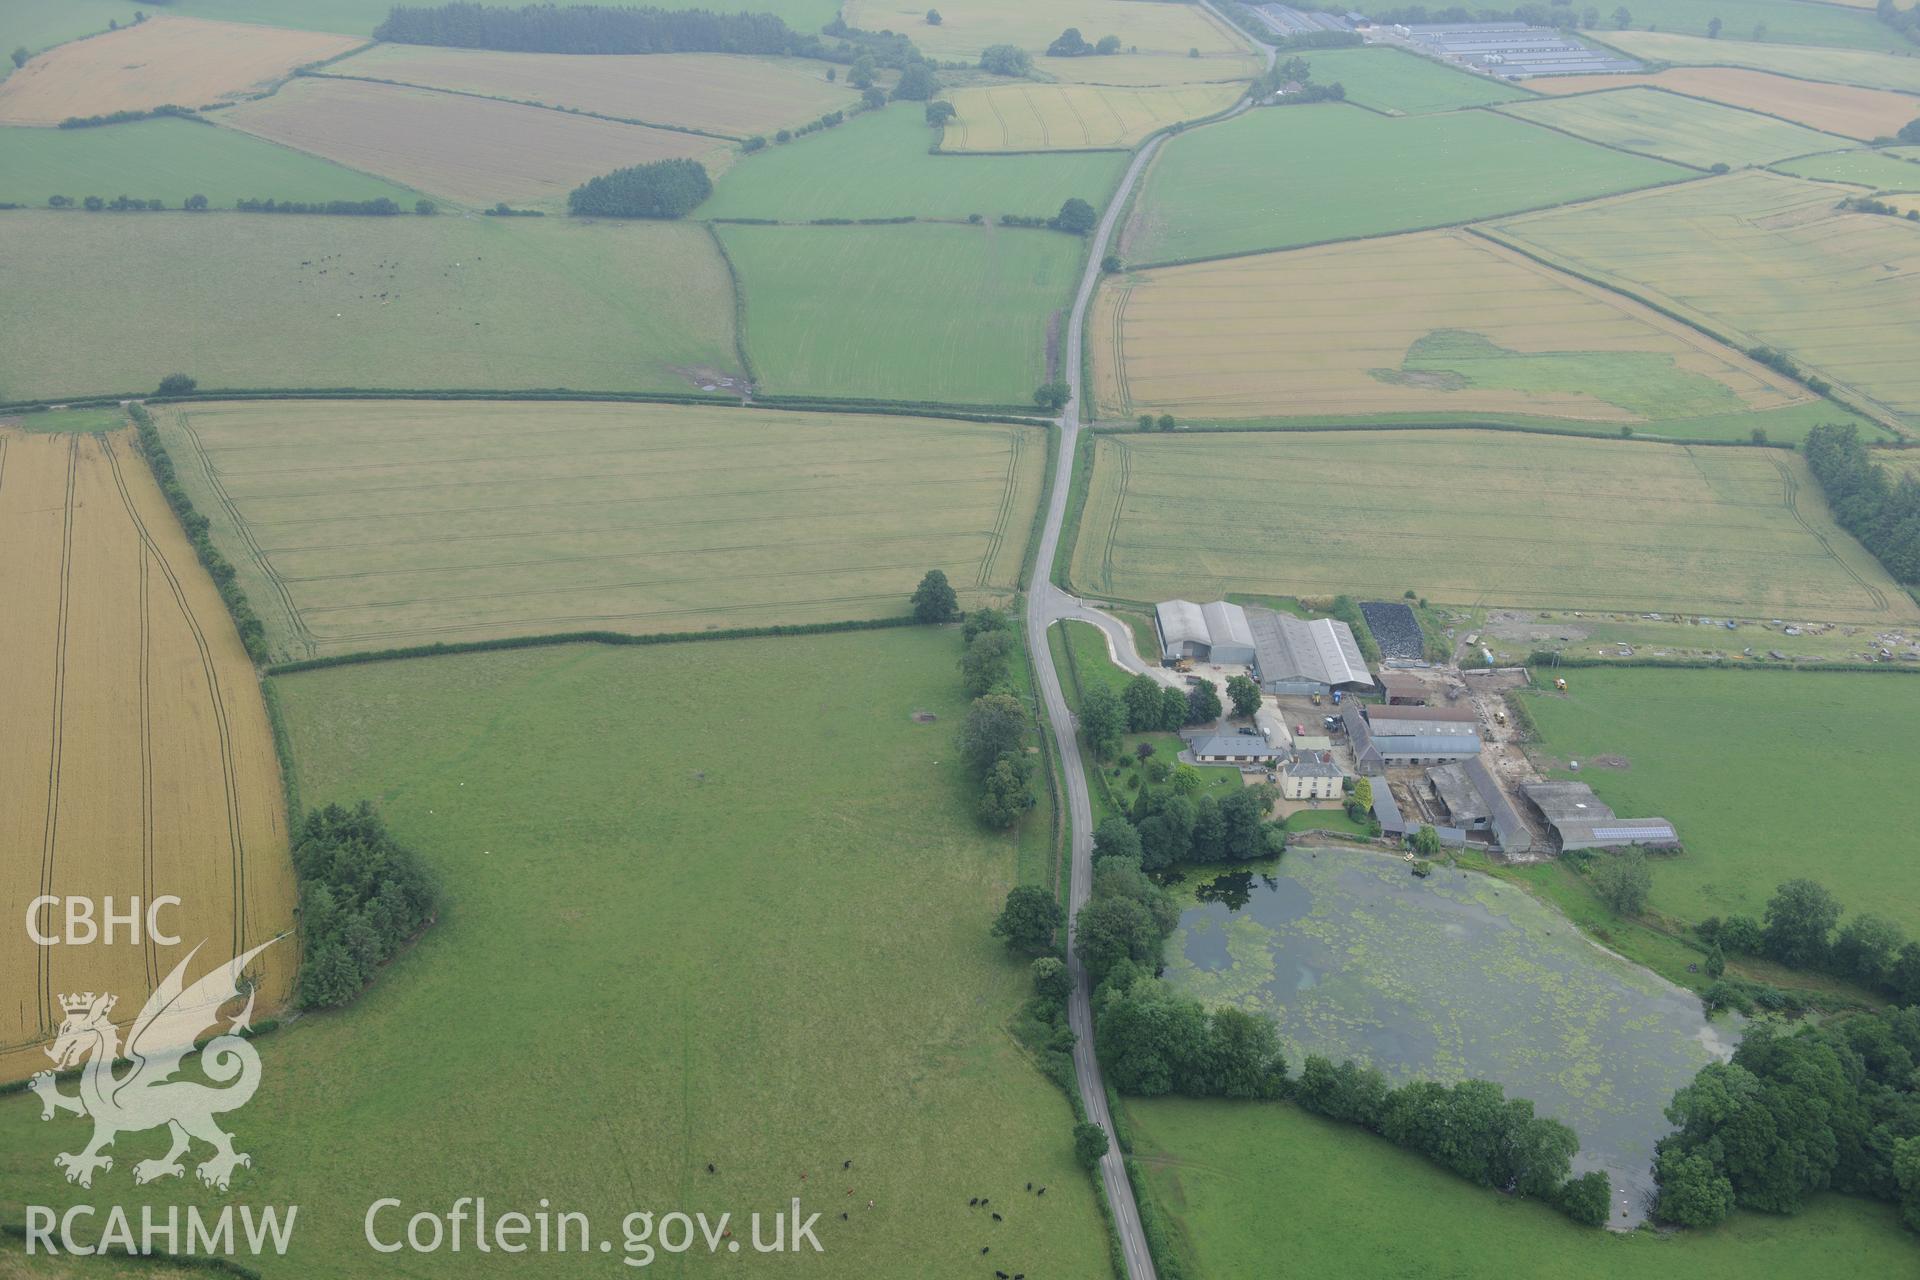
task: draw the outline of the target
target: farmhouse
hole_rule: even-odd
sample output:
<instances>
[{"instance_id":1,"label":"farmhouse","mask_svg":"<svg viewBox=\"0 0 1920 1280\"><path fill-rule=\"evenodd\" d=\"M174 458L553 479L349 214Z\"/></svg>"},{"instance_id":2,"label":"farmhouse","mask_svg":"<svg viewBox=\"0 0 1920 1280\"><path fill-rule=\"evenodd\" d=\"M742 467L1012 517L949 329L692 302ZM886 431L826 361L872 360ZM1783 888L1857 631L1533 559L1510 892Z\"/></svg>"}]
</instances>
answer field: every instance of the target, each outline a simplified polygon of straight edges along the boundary
<instances>
[{"instance_id":1,"label":"farmhouse","mask_svg":"<svg viewBox=\"0 0 1920 1280\"><path fill-rule=\"evenodd\" d=\"M1476 725L1462 720L1448 708L1413 708L1427 713L1444 712L1447 717L1417 720L1384 717L1375 725L1361 707L1349 704L1342 714L1357 765L1363 773L1375 773L1389 767L1444 763L1476 756L1482 748ZM1375 714L1395 709L1375 706L1370 711Z\"/></svg>"},{"instance_id":2,"label":"farmhouse","mask_svg":"<svg viewBox=\"0 0 1920 1280\"><path fill-rule=\"evenodd\" d=\"M1562 852L1586 849L1622 848L1634 845L1653 848L1670 848L1679 846L1677 830L1664 818L1620 818L1583 782L1534 782L1521 788L1528 801L1537 809L1553 831Z\"/></svg>"},{"instance_id":3,"label":"farmhouse","mask_svg":"<svg viewBox=\"0 0 1920 1280\"><path fill-rule=\"evenodd\" d=\"M1171 600L1155 605L1155 624L1164 659L1191 659L1226 665L1249 665L1254 659L1254 641L1247 612L1239 605L1218 601L1202 605L1184 600Z\"/></svg>"},{"instance_id":4,"label":"farmhouse","mask_svg":"<svg viewBox=\"0 0 1920 1280\"><path fill-rule=\"evenodd\" d=\"M1317 754L1295 755L1280 771L1280 786L1283 797L1292 800L1337 798L1344 794L1344 774L1338 765Z\"/></svg>"},{"instance_id":5,"label":"farmhouse","mask_svg":"<svg viewBox=\"0 0 1920 1280\"><path fill-rule=\"evenodd\" d=\"M1495 847L1508 854L1524 852L1532 847L1532 832L1484 761L1477 756L1429 769L1428 780L1451 822L1460 829L1487 833Z\"/></svg>"},{"instance_id":6,"label":"farmhouse","mask_svg":"<svg viewBox=\"0 0 1920 1280\"><path fill-rule=\"evenodd\" d=\"M1213 734L1193 739L1190 748L1195 762L1209 764L1244 764L1267 765L1285 757L1286 749L1271 745L1261 736L1236 732Z\"/></svg>"},{"instance_id":7,"label":"farmhouse","mask_svg":"<svg viewBox=\"0 0 1920 1280\"><path fill-rule=\"evenodd\" d=\"M1333 690L1370 690L1375 686L1349 625L1335 619L1304 620L1260 608L1244 614L1250 624L1255 673L1263 692L1286 695L1325 694Z\"/></svg>"}]
</instances>

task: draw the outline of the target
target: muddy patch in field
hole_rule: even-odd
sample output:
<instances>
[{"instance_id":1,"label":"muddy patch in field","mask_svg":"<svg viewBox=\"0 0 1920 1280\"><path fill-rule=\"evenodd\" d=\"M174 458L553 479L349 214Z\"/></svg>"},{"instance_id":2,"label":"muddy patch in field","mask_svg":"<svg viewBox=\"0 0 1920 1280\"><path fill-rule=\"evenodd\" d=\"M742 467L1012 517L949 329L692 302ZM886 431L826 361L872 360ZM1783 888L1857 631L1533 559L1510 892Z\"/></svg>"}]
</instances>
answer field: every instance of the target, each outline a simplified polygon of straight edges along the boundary
<instances>
[{"instance_id":1,"label":"muddy patch in field","mask_svg":"<svg viewBox=\"0 0 1920 1280\"><path fill-rule=\"evenodd\" d=\"M938 718L936 714L921 710L917 710L911 713L911 718L914 723L925 724L934 723Z\"/></svg>"},{"instance_id":2,"label":"muddy patch in field","mask_svg":"<svg viewBox=\"0 0 1920 1280\"><path fill-rule=\"evenodd\" d=\"M1602 755L1593 758L1588 762L1590 767L1613 770L1625 770L1631 768L1631 763L1627 758L1617 755Z\"/></svg>"}]
</instances>

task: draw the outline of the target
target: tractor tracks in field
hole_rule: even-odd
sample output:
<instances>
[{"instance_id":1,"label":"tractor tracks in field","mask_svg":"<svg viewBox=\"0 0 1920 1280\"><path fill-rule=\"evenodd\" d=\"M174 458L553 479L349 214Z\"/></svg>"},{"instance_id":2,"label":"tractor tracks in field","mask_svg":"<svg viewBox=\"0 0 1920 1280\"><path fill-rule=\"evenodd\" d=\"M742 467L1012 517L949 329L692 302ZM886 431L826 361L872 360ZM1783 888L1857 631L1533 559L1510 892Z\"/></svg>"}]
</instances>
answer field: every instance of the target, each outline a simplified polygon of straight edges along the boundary
<instances>
[{"instance_id":1,"label":"tractor tracks in field","mask_svg":"<svg viewBox=\"0 0 1920 1280\"><path fill-rule=\"evenodd\" d=\"M64 729L64 705L75 503L79 456L79 436L69 441L63 504L63 526L54 661L47 795L45 805L39 894L53 896L58 828L60 780ZM43 1035L50 1035L60 1023L54 1012L50 947L43 945L36 947L36 979ZM42 935L52 936L51 907L43 908Z\"/></svg>"},{"instance_id":2,"label":"tractor tracks in field","mask_svg":"<svg viewBox=\"0 0 1920 1280\"><path fill-rule=\"evenodd\" d=\"M1801 527L1819 544L1826 555L1860 586L1876 609L1884 613L1890 609L1891 603L1884 591L1869 581L1843 556L1826 535L1807 519L1798 506L1799 481L1787 464L1776 456L1768 458L1781 477L1784 489L1783 505Z\"/></svg>"}]
</instances>

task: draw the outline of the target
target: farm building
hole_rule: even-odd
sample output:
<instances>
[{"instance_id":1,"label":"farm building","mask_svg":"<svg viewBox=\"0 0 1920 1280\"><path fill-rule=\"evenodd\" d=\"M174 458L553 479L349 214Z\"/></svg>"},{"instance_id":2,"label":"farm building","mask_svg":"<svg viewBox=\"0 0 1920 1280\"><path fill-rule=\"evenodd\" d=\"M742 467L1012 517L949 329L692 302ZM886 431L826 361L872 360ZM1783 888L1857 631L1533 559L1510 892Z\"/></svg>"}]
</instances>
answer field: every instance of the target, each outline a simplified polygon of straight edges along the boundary
<instances>
[{"instance_id":1,"label":"farm building","mask_svg":"<svg viewBox=\"0 0 1920 1280\"><path fill-rule=\"evenodd\" d=\"M1376 705L1365 710L1376 733L1391 732L1390 725L1443 723L1476 725L1479 717L1472 707L1410 706Z\"/></svg>"},{"instance_id":2,"label":"farm building","mask_svg":"<svg viewBox=\"0 0 1920 1280\"><path fill-rule=\"evenodd\" d=\"M1363 772L1372 773L1391 767L1445 763L1479 755L1481 744L1476 725L1453 719L1406 720L1386 719L1377 725L1370 723L1364 710L1350 704L1342 714L1357 765ZM1388 709L1375 706L1375 713Z\"/></svg>"},{"instance_id":3,"label":"farm building","mask_svg":"<svg viewBox=\"0 0 1920 1280\"><path fill-rule=\"evenodd\" d=\"M1193 739L1190 748L1195 762L1209 764L1250 764L1267 765L1286 757L1286 749L1268 744L1262 736L1234 732L1213 734Z\"/></svg>"},{"instance_id":4,"label":"farm building","mask_svg":"<svg viewBox=\"0 0 1920 1280\"><path fill-rule=\"evenodd\" d=\"M1381 825L1382 834L1397 840L1407 832L1407 826L1385 775L1376 774L1368 778L1372 795L1372 815Z\"/></svg>"},{"instance_id":5,"label":"farm building","mask_svg":"<svg viewBox=\"0 0 1920 1280\"><path fill-rule=\"evenodd\" d=\"M1633 845L1655 848L1675 847L1680 843L1675 827L1663 818L1620 819L1584 782L1534 782L1521 788L1528 801L1539 811L1557 837L1562 852L1585 849L1623 848Z\"/></svg>"},{"instance_id":6,"label":"farm building","mask_svg":"<svg viewBox=\"0 0 1920 1280\"><path fill-rule=\"evenodd\" d=\"M1305 620L1267 610L1255 609L1244 614L1251 626L1255 672L1263 692L1286 695L1326 694L1332 690L1370 690L1375 686L1349 625L1334 619Z\"/></svg>"},{"instance_id":7,"label":"farm building","mask_svg":"<svg viewBox=\"0 0 1920 1280\"><path fill-rule=\"evenodd\" d=\"M1339 766L1317 754L1295 755L1279 772L1281 793L1287 800L1320 799L1333 799L1344 795L1344 775Z\"/></svg>"},{"instance_id":8,"label":"farm building","mask_svg":"<svg viewBox=\"0 0 1920 1280\"><path fill-rule=\"evenodd\" d=\"M1532 833L1521 815L1484 762L1477 756L1429 769L1428 779L1453 824L1461 829L1488 833L1495 847L1508 854L1524 852L1532 847Z\"/></svg>"},{"instance_id":9,"label":"farm building","mask_svg":"<svg viewBox=\"0 0 1920 1280\"><path fill-rule=\"evenodd\" d=\"M1424 706L1428 700L1428 691L1426 685L1415 677L1393 672L1382 672L1378 678L1387 705L1398 706Z\"/></svg>"},{"instance_id":10,"label":"farm building","mask_svg":"<svg viewBox=\"0 0 1920 1280\"><path fill-rule=\"evenodd\" d=\"M1202 605L1187 600L1171 600L1155 605L1155 622L1163 659L1192 659L1224 665L1248 665L1254 661L1255 644L1247 612L1239 605L1218 601Z\"/></svg>"},{"instance_id":11,"label":"farm building","mask_svg":"<svg viewBox=\"0 0 1920 1280\"><path fill-rule=\"evenodd\" d=\"M1641 65L1609 49L1589 46L1558 29L1532 26L1519 21L1482 23L1414 24L1397 28L1418 47L1438 59L1481 70L1505 79L1518 80L1537 75L1637 72Z\"/></svg>"}]
</instances>

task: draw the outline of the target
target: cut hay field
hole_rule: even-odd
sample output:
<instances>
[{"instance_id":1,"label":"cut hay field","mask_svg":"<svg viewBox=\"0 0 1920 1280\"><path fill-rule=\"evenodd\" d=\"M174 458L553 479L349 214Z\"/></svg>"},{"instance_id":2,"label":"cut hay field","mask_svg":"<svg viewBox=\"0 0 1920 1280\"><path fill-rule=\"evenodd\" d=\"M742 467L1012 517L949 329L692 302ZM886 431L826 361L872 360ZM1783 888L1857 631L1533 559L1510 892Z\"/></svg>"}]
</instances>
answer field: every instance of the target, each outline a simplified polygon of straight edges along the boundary
<instances>
[{"instance_id":1,"label":"cut hay field","mask_svg":"<svg viewBox=\"0 0 1920 1280\"><path fill-rule=\"evenodd\" d=\"M1643 84L1791 120L1802 125L1863 140L1892 135L1920 113L1920 99L1889 91L1798 79L1791 76L1733 67L1681 67L1650 74L1535 77L1528 86L1538 92L1554 95L1577 94Z\"/></svg>"},{"instance_id":2,"label":"cut hay field","mask_svg":"<svg viewBox=\"0 0 1920 1280\"><path fill-rule=\"evenodd\" d=\"M510 1204L582 1211L616 1252L544 1254L537 1275L591 1278L622 1274L621 1219L635 1210L731 1213L735 1239L748 1238L747 1213L774 1214L798 1196L824 1251L653 1258L659 1269L787 1277L916 1277L974 1280L996 1267L1038 1278L1105 1276L1108 1239L1090 1180L1074 1161L1068 1100L1033 1067L1005 1028L1029 993L1028 967L988 932L1016 875L1017 838L980 829L954 736L965 711L952 628L631 648L576 646L357 666L278 679L304 800L315 804L374 796L396 837L419 851L443 889L441 920L346 1012L310 1017L264 1041L261 1092L228 1122L255 1161L235 1182L248 1201L302 1206L289 1254L246 1260L267 1277L473 1277L473 1252L373 1254L361 1225L375 1196L403 1197L407 1213L483 1194L497 1213ZM23 1205L88 1202L51 1167L78 1123L42 1124L33 1097L0 1098L0 1220L20 1221ZM135 1188L116 1160L109 1192L123 1205L207 1203L200 1188L171 1181ZM987 1195L1004 1222L966 1202ZM123 1136L118 1157L153 1139Z\"/></svg>"},{"instance_id":3,"label":"cut hay field","mask_svg":"<svg viewBox=\"0 0 1920 1280\"><path fill-rule=\"evenodd\" d=\"M801 124L857 102L859 96L843 83L827 83L821 62L711 54L610 55L519 53L383 44L327 67L328 75L357 76L583 110L647 123L692 128L739 138Z\"/></svg>"},{"instance_id":4,"label":"cut hay field","mask_svg":"<svg viewBox=\"0 0 1920 1280\"><path fill-rule=\"evenodd\" d=\"M1844 139L1753 112L1643 87L1630 87L1612 91L1502 105L1501 112L1624 150L1704 169L1720 163L1732 168L1766 164L1779 159L1834 149L1847 144Z\"/></svg>"},{"instance_id":5,"label":"cut hay field","mask_svg":"<svg viewBox=\"0 0 1920 1280\"><path fill-rule=\"evenodd\" d=\"M38 207L54 194L66 194L77 203L87 194L159 198L175 210L192 194L205 194L215 208L231 208L237 200L257 195L299 201L389 199L411 203L417 195L399 186L310 155L232 131L175 119L153 119L106 127L72 130L0 126L0 199Z\"/></svg>"},{"instance_id":6,"label":"cut hay field","mask_svg":"<svg viewBox=\"0 0 1920 1280\"><path fill-rule=\"evenodd\" d=\"M1837 212L1835 188L1755 171L1497 223L1496 234L1703 321L1747 346L1770 343L1908 427L1920 426L1920 365L1911 357L1920 333L1920 293L1911 284L1920 267L1920 237L1912 226L1894 218Z\"/></svg>"},{"instance_id":7,"label":"cut hay field","mask_svg":"<svg viewBox=\"0 0 1920 1280\"><path fill-rule=\"evenodd\" d=\"M1701 612L1724 617L1801 617L1839 622L1906 623L1920 620L1920 609L1867 553L1836 527L1800 458L1786 451L1690 446L1457 430L1101 435L1071 567L1076 588L1132 601L1238 593L1319 597L1396 598L1408 588L1439 601L1536 607Z\"/></svg>"},{"instance_id":8,"label":"cut hay field","mask_svg":"<svg viewBox=\"0 0 1920 1280\"><path fill-rule=\"evenodd\" d=\"M315 387L648 390L690 390L720 374L736 374L732 294L726 266L704 228L670 224L581 226L559 219L313 217L224 213L121 216L21 211L0 222L0 400L149 390L170 372L187 371L205 388Z\"/></svg>"},{"instance_id":9,"label":"cut hay field","mask_svg":"<svg viewBox=\"0 0 1920 1280\"><path fill-rule=\"evenodd\" d=\"M1236 254L1445 225L1676 180L1689 172L1660 161L1622 154L1494 113L1479 111L1390 119L1356 106L1327 104L1254 110L1227 122L1184 133L1163 146L1152 163L1123 232L1121 254L1129 263L1147 264Z\"/></svg>"},{"instance_id":10,"label":"cut hay field","mask_svg":"<svg viewBox=\"0 0 1920 1280\"><path fill-rule=\"evenodd\" d=\"M946 124L940 147L949 152L1060 150L1115 147L1130 148L1148 135L1174 123L1212 115L1232 105L1245 91L1243 84L1230 83L1138 88L1075 84L1039 84L1017 83L959 88L948 95L958 114Z\"/></svg>"},{"instance_id":11,"label":"cut hay field","mask_svg":"<svg viewBox=\"0 0 1920 1280\"><path fill-rule=\"evenodd\" d=\"M1822 181L1851 183L1871 188L1875 191L1908 192L1920 190L1920 163L1899 157L1890 150L1853 150L1806 157L1782 162L1774 166L1778 171L1795 176Z\"/></svg>"},{"instance_id":12,"label":"cut hay field","mask_svg":"<svg viewBox=\"0 0 1920 1280\"><path fill-rule=\"evenodd\" d=\"M744 335L758 390L766 393L986 405L1030 405L1033 390L1048 379L1049 353L1057 348L1084 252L1081 240L1058 232L990 227L906 225L865 228L730 226L716 228L745 290Z\"/></svg>"},{"instance_id":13,"label":"cut hay field","mask_svg":"<svg viewBox=\"0 0 1920 1280\"><path fill-rule=\"evenodd\" d=\"M939 135L927 127L918 103L902 103L851 119L847 123L739 160L698 210L699 217L772 219L784 221L902 217L961 219L977 212L990 221L1005 213L1052 216L1069 197L1083 198L1096 208L1103 206L1125 168L1126 158L1119 154L947 156L929 152Z\"/></svg>"},{"instance_id":14,"label":"cut hay field","mask_svg":"<svg viewBox=\"0 0 1920 1280\"><path fill-rule=\"evenodd\" d=\"M1431 1163L1358 1128L1317 1117L1293 1105L1171 1099L1128 1099L1124 1107L1149 1193L1171 1222L1188 1274L1211 1277L1258 1275L1272 1257L1275 1204L1312 1204L1311 1227L1287 1231L1289 1266L1301 1274L1372 1280L1445 1277L1449 1280L1503 1280L1521 1273L1536 1280L1749 1280L1754 1276L1809 1277L1836 1270L1866 1275L1894 1275L1910 1268L1914 1246L1890 1205L1825 1194L1791 1217L1741 1212L1713 1230L1617 1233L1577 1226L1548 1206L1476 1187Z\"/></svg>"},{"instance_id":15,"label":"cut hay field","mask_svg":"<svg viewBox=\"0 0 1920 1280\"><path fill-rule=\"evenodd\" d=\"M1718 66L1739 67L1822 81L1920 94L1920 58L1879 53L1708 38L1657 31L1604 32L1605 41L1637 58L1690 66ZM1796 1L1795 8L1816 8Z\"/></svg>"},{"instance_id":16,"label":"cut hay field","mask_svg":"<svg viewBox=\"0 0 1920 1280\"><path fill-rule=\"evenodd\" d=\"M1690 435L1689 419L1711 419L1728 438L1746 438L1737 417L1815 401L1806 390L1674 320L1463 231L1441 231L1109 276L1093 310L1091 353L1098 413L1114 420L1149 411L1205 420L1410 413L1515 414L1600 423L1658 423L1661 433Z\"/></svg>"},{"instance_id":17,"label":"cut hay field","mask_svg":"<svg viewBox=\"0 0 1920 1280\"><path fill-rule=\"evenodd\" d=\"M61 45L31 60L0 83L0 123L53 125L68 117L148 110L166 104L197 108L263 91L303 64L338 56L362 42L350 37L164 15L119 30Z\"/></svg>"},{"instance_id":18,"label":"cut hay field","mask_svg":"<svg viewBox=\"0 0 1920 1280\"><path fill-rule=\"evenodd\" d=\"M906 34L924 54L931 58L975 60L986 46L1009 42L1038 56L1066 27L1077 27L1091 43L1111 34L1119 37L1123 49L1138 48L1142 53L1186 55L1192 47L1204 54L1245 50L1249 42L1197 5L1155 0L956 0L939 8L943 21L938 27L925 21L926 6L911 0L844 0L841 13L848 25L866 30L890 30ZM1079 61L1090 63L1104 60L1090 56ZM1127 55L1113 55L1115 63Z\"/></svg>"},{"instance_id":19,"label":"cut hay field","mask_svg":"<svg viewBox=\"0 0 1920 1280\"><path fill-rule=\"evenodd\" d=\"M1530 698L1546 752L1559 761L1581 760L1580 776L1621 814L1658 814L1673 820L1686 845L1683 855L1656 863L1651 900L1654 910L1687 922L1738 913L1759 917L1778 883L1807 876L1829 887L1849 913L1869 911L1896 922L1909 938L1920 934L1920 866L1909 855L1913 827L1920 818L1920 791L1887 784L1886 763L1920 752L1920 679L1897 675L1581 669L1569 672L1569 692ZM1811 788L1795 781L1795 756L1821 760L1824 784ZM1763 744L1792 740L1795 750L1725 749L1729 743ZM1600 768L1587 763L1600 756L1619 756L1627 767Z\"/></svg>"},{"instance_id":20,"label":"cut hay field","mask_svg":"<svg viewBox=\"0 0 1920 1280\"><path fill-rule=\"evenodd\" d=\"M204 941L203 963L216 965L291 928L295 897L278 760L253 667L219 597L127 434L27 434L0 428L0 655L0 725L1 848L0 905L12 925L1 933L0 1080L18 1079L49 1065L39 1048L61 1025L60 996L83 991L115 991L123 1026L172 967ZM112 944L35 946L22 926L31 899L43 894L149 901L167 894L181 901L161 922L181 944L132 943L123 934ZM291 940L261 957L262 1010L276 1008L287 993L297 959ZM60 932L51 908L37 915L42 931Z\"/></svg>"},{"instance_id":21,"label":"cut hay field","mask_svg":"<svg viewBox=\"0 0 1920 1280\"><path fill-rule=\"evenodd\" d=\"M1528 92L1507 82L1449 67L1437 61L1390 46L1306 52L1314 82L1324 84L1341 83L1348 101L1391 114L1417 115L1530 98Z\"/></svg>"},{"instance_id":22,"label":"cut hay field","mask_svg":"<svg viewBox=\"0 0 1920 1280\"><path fill-rule=\"evenodd\" d=\"M221 124L470 205L490 206L501 201L563 207L569 190L590 178L624 166L671 158L696 157L716 174L733 151L727 143L711 137L628 124L456 94L320 77L304 77L274 95L219 114Z\"/></svg>"},{"instance_id":23,"label":"cut hay field","mask_svg":"<svg viewBox=\"0 0 1920 1280\"><path fill-rule=\"evenodd\" d=\"M1122 53L1111 56L1081 57L1034 56L1034 66L1039 75L1056 82L1143 86L1250 80L1262 70L1261 56L1243 49L1202 53L1197 59L1186 53Z\"/></svg>"},{"instance_id":24,"label":"cut hay field","mask_svg":"<svg viewBox=\"0 0 1920 1280\"><path fill-rule=\"evenodd\" d=\"M896 617L925 569L942 567L969 604L1004 602L1016 588L1045 470L1046 434L1030 427L924 419L637 404L369 401L197 404L156 409L156 420L188 488L265 622L276 656L296 658L507 636L592 630L656 633Z\"/></svg>"}]
</instances>

